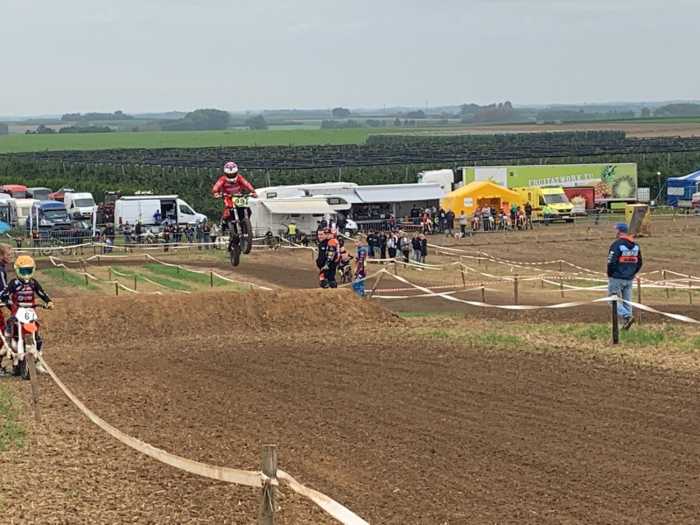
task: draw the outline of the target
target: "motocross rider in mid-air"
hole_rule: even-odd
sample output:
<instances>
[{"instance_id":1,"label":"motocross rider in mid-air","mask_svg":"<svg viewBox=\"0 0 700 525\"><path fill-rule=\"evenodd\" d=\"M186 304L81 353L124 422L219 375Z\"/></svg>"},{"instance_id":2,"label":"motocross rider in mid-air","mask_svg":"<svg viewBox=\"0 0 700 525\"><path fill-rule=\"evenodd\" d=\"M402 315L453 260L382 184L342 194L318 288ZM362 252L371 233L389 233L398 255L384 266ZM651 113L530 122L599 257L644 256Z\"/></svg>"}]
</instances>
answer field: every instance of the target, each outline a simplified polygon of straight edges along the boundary
<instances>
[{"instance_id":1,"label":"motocross rider in mid-air","mask_svg":"<svg viewBox=\"0 0 700 525\"><path fill-rule=\"evenodd\" d=\"M250 216L250 209L236 209L233 199L234 195L249 194L253 197L258 197L253 185L240 174L238 166L235 162L230 161L225 164L223 170L223 175L220 176L212 188L212 192L215 198L224 198L224 211L222 217L222 225L228 228L233 213L238 213L238 220L243 221L247 212Z\"/></svg>"},{"instance_id":2,"label":"motocross rider in mid-air","mask_svg":"<svg viewBox=\"0 0 700 525\"><path fill-rule=\"evenodd\" d=\"M36 308L36 296L44 301L49 309L53 309L53 303L48 295L44 290L37 280L33 278L36 268L35 260L30 256L26 255L22 255L16 258L14 265L16 278L9 281L6 288L0 294L0 303L4 304L9 306L14 317L19 307L25 307ZM39 333L36 333L36 341L37 351L41 354L43 341ZM12 337L13 323L7 322L5 330L5 334L8 338ZM37 370L41 372L46 372L40 361L37 364Z\"/></svg>"}]
</instances>

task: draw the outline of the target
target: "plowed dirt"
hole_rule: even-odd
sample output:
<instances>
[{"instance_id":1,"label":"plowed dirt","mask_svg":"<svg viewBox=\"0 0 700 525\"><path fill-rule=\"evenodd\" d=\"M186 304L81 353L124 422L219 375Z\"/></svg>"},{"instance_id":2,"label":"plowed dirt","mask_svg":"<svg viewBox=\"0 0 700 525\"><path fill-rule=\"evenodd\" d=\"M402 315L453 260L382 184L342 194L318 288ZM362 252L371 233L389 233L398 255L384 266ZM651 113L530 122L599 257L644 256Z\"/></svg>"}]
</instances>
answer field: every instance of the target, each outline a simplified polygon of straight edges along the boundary
<instances>
[{"instance_id":1,"label":"plowed dirt","mask_svg":"<svg viewBox=\"0 0 700 525\"><path fill-rule=\"evenodd\" d=\"M700 513L700 382L697 376L553 354L489 350L421 337L408 324L377 305L354 298L348 291L316 291L237 294L215 293L184 296L63 299L61 309L44 315L48 360L71 389L99 415L122 430L166 450L209 463L256 469L262 443L278 443L281 467L309 485L341 501L373 523L419 524L454 523L695 523ZM31 428L29 449L0 454L3 518L7 523L255 523L258 497L255 490L202 480L161 465L121 446L88 422L45 376L41 378L41 423ZM308 503L283 489L279 523L331 523L330 519ZM13 380L5 383L23 402L25 422L31 426L28 384ZM335 306L341 300L347 305L340 317Z\"/></svg>"}]
</instances>

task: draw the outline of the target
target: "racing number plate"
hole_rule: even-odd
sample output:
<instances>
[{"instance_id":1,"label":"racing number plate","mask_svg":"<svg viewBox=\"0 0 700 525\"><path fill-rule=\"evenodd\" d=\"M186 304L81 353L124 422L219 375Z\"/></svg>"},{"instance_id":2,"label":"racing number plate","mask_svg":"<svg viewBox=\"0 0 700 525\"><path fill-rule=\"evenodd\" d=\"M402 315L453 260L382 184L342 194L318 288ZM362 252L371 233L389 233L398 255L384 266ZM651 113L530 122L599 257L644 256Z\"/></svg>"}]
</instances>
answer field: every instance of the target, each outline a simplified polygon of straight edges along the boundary
<instances>
[{"instance_id":1,"label":"racing number plate","mask_svg":"<svg viewBox=\"0 0 700 525\"><path fill-rule=\"evenodd\" d=\"M236 207L248 207L248 197L246 196L237 196L235 197L234 197L233 201Z\"/></svg>"},{"instance_id":2,"label":"racing number plate","mask_svg":"<svg viewBox=\"0 0 700 525\"><path fill-rule=\"evenodd\" d=\"M21 307L17 309L15 316L20 323L29 323L33 322L37 320L37 315L34 309Z\"/></svg>"}]
</instances>

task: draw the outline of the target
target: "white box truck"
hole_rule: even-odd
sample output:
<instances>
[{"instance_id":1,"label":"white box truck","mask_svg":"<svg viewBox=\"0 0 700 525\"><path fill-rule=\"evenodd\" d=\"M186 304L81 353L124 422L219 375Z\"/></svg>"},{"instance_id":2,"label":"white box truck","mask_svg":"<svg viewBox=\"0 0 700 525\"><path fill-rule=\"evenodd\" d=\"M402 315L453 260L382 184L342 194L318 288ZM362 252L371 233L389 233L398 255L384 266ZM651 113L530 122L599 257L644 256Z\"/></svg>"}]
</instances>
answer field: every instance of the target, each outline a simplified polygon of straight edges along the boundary
<instances>
[{"instance_id":1,"label":"white box truck","mask_svg":"<svg viewBox=\"0 0 700 525\"><path fill-rule=\"evenodd\" d=\"M176 195L138 195L123 197L115 201L114 223L116 228L125 223L133 225L140 221L144 226L158 226L166 222L173 224L195 224L207 220L206 216L197 212L183 200Z\"/></svg>"}]
</instances>

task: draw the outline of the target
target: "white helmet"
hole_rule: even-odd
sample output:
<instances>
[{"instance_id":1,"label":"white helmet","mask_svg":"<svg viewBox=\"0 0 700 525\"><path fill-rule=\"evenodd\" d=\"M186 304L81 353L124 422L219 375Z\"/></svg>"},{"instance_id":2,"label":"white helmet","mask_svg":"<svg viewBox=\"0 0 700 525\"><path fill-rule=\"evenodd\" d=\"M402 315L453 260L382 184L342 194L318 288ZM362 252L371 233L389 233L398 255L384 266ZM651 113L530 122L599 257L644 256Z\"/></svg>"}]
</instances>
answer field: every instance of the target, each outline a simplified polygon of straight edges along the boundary
<instances>
[{"instance_id":1,"label":"white helmet","mask_svg":"<svg viewBox=\"0 0 700 525\"><path fill-rule=\"evenodd\" d=\"M232 161L225 163L223 170L224 174L228 176L229 179L235 178L239 171L238 167L236 163Z\"/></svg>"}]
</instances>

